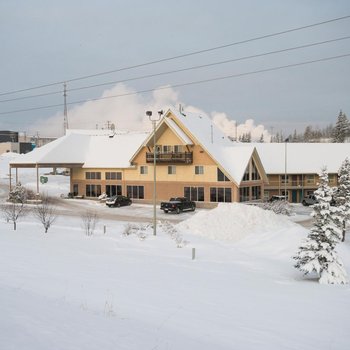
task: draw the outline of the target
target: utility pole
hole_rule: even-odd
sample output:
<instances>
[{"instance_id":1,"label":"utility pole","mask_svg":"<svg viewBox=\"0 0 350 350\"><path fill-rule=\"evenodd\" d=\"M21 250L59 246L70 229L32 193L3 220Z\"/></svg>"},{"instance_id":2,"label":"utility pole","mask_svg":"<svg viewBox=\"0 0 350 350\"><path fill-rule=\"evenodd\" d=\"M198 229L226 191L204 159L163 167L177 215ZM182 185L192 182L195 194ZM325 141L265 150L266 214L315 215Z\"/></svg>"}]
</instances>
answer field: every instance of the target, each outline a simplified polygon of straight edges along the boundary
<instances>
[{"instance_id":1,"label":"utility pole","mask_svg":"<svg viewBox=\"0 0 350 350\"><path fill-rule=\"evenodd\" d=\"M66 83L64 83L64 91L63 95L64 99L64 135L66 135L66 131L68 128L68 122L67 103L66 99L67 95L66 87L67 87Z\"/></svg>"},{"instance_id":2,"label":"utility pole","mask_svg":"<svg viewBox=\"0 0 350 350\"><path fill-rule=\"evenodd\" d=\"M156 158L157 154L156 145L156 122L159 121L164 112L163 113L163 109L158 112L159 117L152 118L152 111L146 111L146 115L148 116L150 121L152 122L153 130L153 147L154 145L153 154L154 161L153 166L154 181L153 192L153 235L156 236L157 225L156 218Z\"/></svg>"}]
</instances>

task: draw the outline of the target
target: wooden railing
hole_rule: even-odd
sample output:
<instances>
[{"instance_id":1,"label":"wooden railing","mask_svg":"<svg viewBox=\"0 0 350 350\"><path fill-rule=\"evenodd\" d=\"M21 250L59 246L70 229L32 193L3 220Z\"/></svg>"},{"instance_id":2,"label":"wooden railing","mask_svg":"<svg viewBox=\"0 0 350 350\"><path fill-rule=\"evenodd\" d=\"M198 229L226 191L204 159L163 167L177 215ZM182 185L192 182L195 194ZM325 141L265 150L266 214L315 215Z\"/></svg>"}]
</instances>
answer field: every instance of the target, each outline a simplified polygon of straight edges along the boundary
<instances>
[{"instance_id":1,"label":"wooden railing","mask_svg":"<svg viewBox=\"0 0 350 350\"><path fill-rule=\"evenodd\" d=\"M156 162L165 164L163 163L173 164L177 163L186 164L192 164L193 162L193 152L171 152L165 153L160 152L156 153ZM146 163L153 163L154 161L154 153L150 152L146 152Z\"/></svg>"}]
</instances>

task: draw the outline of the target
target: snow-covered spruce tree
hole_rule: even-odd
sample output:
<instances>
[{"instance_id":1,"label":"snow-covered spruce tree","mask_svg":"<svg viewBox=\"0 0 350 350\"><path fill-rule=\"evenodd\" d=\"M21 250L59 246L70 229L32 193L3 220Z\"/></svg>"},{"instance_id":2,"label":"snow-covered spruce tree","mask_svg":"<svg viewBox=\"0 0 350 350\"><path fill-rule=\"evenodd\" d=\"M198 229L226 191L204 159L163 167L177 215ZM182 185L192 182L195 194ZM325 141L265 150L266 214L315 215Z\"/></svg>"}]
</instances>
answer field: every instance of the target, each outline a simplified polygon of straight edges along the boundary
<instances>
[{"instance_id":1,"label":"snow-covered spruce tree","mask_svg":"<svg viewBox=\"0 0 350 350\"><path fill-rule=\"evenodd\" d=\"M336 204L341 210L342 222L341 226L342 230L342 241L345 241L346 223L348 221L350 221L350 162L347 157L342 164L338 172L338 188L334 193L334 197Z\"/></svg>"},{"instance_id":2,"label":"snow-covered spruce tree","mask_svg":"<svg viewBox=\"0 0 350 350\"><path fill-rule=\"evenodd\" d=\"M334 127L332 143L344 143L347 136L348 136L349 132L349 121L346 115L340 110L335 127Z\"/></svg>"},{"instance_id":3,"label":"snow-covered spruce tree","mask_svg":"<svg viewBox=\"0 0 350 350\"><path fill-rule=\"evenodd\" d=\"M295 267L306 274L313 272L319 274L319 283L330 284L343 284L347 283L347 277L346 272L341 261L338 257L335 248L336 244L341 240L342 234L340 209L335 206L331 206L332 196L333 192L328 183L328 174L325 167L319 175L319 186L315 193L318 203L314 204L312 215L314 219L314 224L308 236L302 243L294 258L296 261Z\"/></svg>"},{"instance_id":4,"label":"snow-covered spruce tree","mask_svg":"<svg viewBox=\"0 0 350 350\"><path fill-rule=\"evenodd\" d=\"M26 201L27 197L27 192L25 188L25 187L22 186L20 182L19 181L16 185L9 193L8 201L18 203L23 203Z\"/></svg>"}]
</instances>

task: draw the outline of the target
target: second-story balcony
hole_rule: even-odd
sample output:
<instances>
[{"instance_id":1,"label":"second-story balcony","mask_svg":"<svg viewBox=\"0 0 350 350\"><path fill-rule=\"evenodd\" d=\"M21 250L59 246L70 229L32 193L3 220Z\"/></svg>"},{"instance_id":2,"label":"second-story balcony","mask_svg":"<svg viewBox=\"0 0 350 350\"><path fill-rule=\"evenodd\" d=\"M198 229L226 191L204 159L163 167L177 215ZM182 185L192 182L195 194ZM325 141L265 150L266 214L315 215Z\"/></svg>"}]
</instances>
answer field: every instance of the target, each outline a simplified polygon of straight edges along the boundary
<instances>
[{"instance_id":1,"label":"second-story balcony","mask_svg":"<svg viewBox=\"0 0 350 350\"><path fill-rule=\"evenodd\" d=\"M174 164L178 163L183 164L192 164L193 162L193 152L160 152L156 153L156 163L161 164ZM154 153L152 152L147 152L146 155L146 163L153 163L154 161Z\"/></svg>"}]
</instances>

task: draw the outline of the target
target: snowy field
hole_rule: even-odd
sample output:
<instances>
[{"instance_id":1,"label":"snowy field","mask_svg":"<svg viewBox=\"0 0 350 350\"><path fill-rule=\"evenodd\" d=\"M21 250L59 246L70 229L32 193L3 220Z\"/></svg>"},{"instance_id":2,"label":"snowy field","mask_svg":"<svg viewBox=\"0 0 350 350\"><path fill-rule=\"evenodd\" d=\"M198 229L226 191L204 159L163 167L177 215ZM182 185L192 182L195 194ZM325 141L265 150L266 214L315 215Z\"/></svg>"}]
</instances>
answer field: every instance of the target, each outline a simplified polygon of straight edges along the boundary
<instances>
[{"instance_id":1,"label":"snowy field","mask_svg":"<svg viewBox=\"0 0 350 350\"><path fill-rule=\"evenodd\" d=\"M85 236L80 217L60 216L46 235L34 217L27 216L18 223L17 232L10 224L0 221L0 348L7 350L150 349L198 349L202 350L261 349L348 349L350 340L350 286L320 285L315 279L303 277L293 266L292 256L308 231L285 217L276 215L258 208L237 204L221 205L216 209L198 212L175 226L162 220L158 227L158 235L153 237L151 225L101 219L93 236ZM348 272L350 272L350 245L348 241L339 245L338 250ZM53 189L65 189L65 176L53 176L48 180ZM0 157L0 182L6 185L6 159ZM24 178L23 184L35 183L30 172ZM196 258L192 261L192 248L196 248ZM95 207L95 202L83 201ZM108 229L103 234L103 224Z\"/></svg>"}]
</instances>

